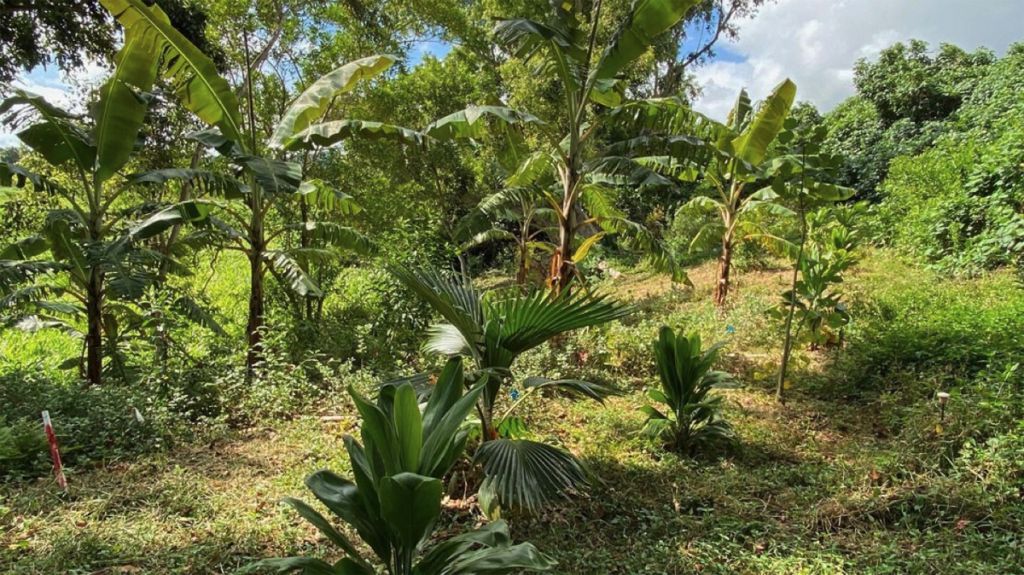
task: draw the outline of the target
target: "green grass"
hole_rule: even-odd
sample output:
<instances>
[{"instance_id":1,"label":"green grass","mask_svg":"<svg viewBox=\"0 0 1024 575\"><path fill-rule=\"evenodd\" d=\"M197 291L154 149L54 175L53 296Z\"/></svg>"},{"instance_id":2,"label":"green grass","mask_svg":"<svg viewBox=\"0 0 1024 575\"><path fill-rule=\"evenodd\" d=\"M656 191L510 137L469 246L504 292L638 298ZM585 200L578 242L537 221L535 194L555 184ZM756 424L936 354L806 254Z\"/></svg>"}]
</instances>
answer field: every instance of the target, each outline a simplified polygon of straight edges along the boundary
<instances>
[{"instance_id":1,"label":"green grass","mask_svg":"<svg viewBox=\"0 0 1024 575\"><path fill-rule=\"evenodd\" d=\"M531 541L558 560L560 574L802 573L1024 573L1024 492L1018 450L999 460L998 432L1005 408L985 407L979 397L999 380L999 362L1020 351L1024 296L1007 275L997 274L976 280L948 281L882 253L868 258L847 285L855 313L845 349L818 353L799 351L788 404L776 404L771 389L778 352L778 325L764 314L785 287L783 271L741 274L732 307L720 316L709 304L711 267L694 270L695 289L673 289L660 277L631 273L605 286L636 300L642 311L619 326L585 332L523 358L519 373L582 374L613 380L629 392L600 406L536 396L526 415L534 433L567 446L584 460L596 477L591 491L533 518L511 517L515 539ZM277 502L288 494L309 499L301 484L305 474L325 466L344 474L348 467L340 437L357 429L350 405L339 399L334 410L345 419L326 423L312 417L265 423L218 440L98 466L69 470L71 495L60 497L49 479L0 486L0 573L228 573L254 558L286 554L332 555L323 538ZM727 391L727 413L739 437L739 444L721 456L692 460L666 453L654 441L640 436L645 388L655 384L649 347L661 322L729 344L722 367L739 374L746 387ZM448 523L467 524L479 521L459 471L449 484ZM941 387L955 395L941 429L930 393Z\"/></svg>"}]
</instances>

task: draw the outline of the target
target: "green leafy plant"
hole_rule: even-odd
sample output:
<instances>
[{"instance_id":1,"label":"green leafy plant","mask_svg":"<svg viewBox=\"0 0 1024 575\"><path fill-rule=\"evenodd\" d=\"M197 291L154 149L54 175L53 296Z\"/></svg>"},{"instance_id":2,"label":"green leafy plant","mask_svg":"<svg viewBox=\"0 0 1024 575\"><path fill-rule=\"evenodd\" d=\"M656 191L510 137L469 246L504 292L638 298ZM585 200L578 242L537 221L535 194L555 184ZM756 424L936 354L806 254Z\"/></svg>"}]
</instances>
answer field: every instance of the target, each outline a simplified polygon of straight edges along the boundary
<instances>
[{"instance_id":1,"label":"green leafy plant","mask_svg":"<svg viewBox=\"0 0 1024 575\"><path fill-rule=\"evenodd\" d=\"M649 398L667 408L664 412L652 405L643 406L640 410L648 416L644 431L651 436L661 438L671 450L690 455L712 444L733 440L732 427L721 418L722 398L711 393L714 388L730 384L733 379L728 373L712 370L723 344L717 344L702 350L700 335L677 336L671 328L662 326L658 340L654 342L654 352L662 389L650 389Z\"/></svg>"},{"instance_id":2,"label":"green leafy plant","mask_svg":"<svg viewBox=\"0 0 1024 575\"><path fill-rule=\"evenodd\" d=\"M0 468L5 474L17 471L21 468L29 468L41 454L46 452L48 445L40 423L27 420L15 420L9 423L0 417Z\"/></svg>"},{"instance_id":3,"label":"green leafy plant","mask_svg":"<svg viewBox=\"0 0 1024 575\"><path fill-rule=\"evenodd\" d=\"M449 356L465 356L472 359L475 370L468 379L486 381L478 406L483 443L476 453L476 460L482 463L486 477L484 488L496 494L501 502L534 511L547 501L586 484L586 477L578 461L570 454L553 446L529 440L500 437L498 431L503 421L512 417L512 409L500 416L494 412L504 388L514 380L512 367L519 356L562 333L619 319L631 312L631 308L600 296L565 293L557 295L542 290L526 296L490 299L479 294L467 278L447 276L430 269L396 269L392 271L410 289L435 309L447 322L430 327L424 351ZM549 388L600 401L616 391L608 386L576 380L553 380L534 376L523 381L523 386L531 390Z\"/></svg>"},{"instance_id":4,"label":"green leafy plant","mask_svg":"<svg viewBox=\"0 0 1024 575\"><path fill-rule=\"evenodd\" d=\"M798 264L799 276L792 288L783 294L783 305L794 314L797 328L793 338L799 342L802 334L813 351L826 344L839 342L841 331L851 319L843 300L840 287L844 280L844 274L857 263L858 259L855 252L856 238L845 226L834 224L829 226L816 237L813 233L811 243L804 250ZM817 219L828 221L831 212L826 208L817 211Z\"/></svg>"},{"instance_id":5,"label":"green leafy plant","mask_svg":"<svg viewBox=\"0 0 1024 575\"><path fill-rule=\"evenodd\" d=\"M125 66L136 66L162 56L158 72L172 87L180 102L210 128L192 135L194 140L217 151L243 176L239 179L216 171L197 169L163 169L136 176L136 183L164 184L170 181L190 182L218 200L203 203L215 209L207 233L227 249L242 252L250 262L250 296L246 332L248 340L247 364L251 374L259 359L265 319L264 277L269 272L299 298L320 297L320 288L308 273L311 263L337 257L338 248L364 255L373 252L372 242L352 228L338 223L337 216L355 211L350 197L317 180L304 181L303 164L269 155L328 146L352 137L395 139L423 144L423 136L410 130L377 122L347 119L320 122L331 110L336 98L386 71L396 60L388 55L375 55L342 65L310 84L285 110L267 142L260 143L254 113L253 76L259 73L260 57L250 58L247 44L243 86L249 118L245 122L235 92L218 73L212 61L171 25L159 6L149 6L140 0L102 0L104 6L125 29L126 45L146 46L124 57ZM324 221L284 221L272 229L269 212L287 202L326 207ZM276 245L286 234L299 235L299 246L287 248ZM166 216L153 224L168 228L181 222ZM261 52L267 53L272 46L265 46Z\"/></svg>"},{"instance_id":6,"label":"green leafy plant","mask_svg":"<svg viewBox=\"0 0 1024 575\"><path fill-rule=\"evenodd\" d=\"M800 235L796 244L782 240L778 242L794 261L790 290L785 295L788 299L787 307L783 310L785 321L783 349L777 381L776 396L779 401L784 401L787 373L794 338L793 325L799 307L801 311L800 325L806 320L807 307L800 304L812 301L800 298L800 292L823 287L809 285L808 280L814 282L814 274L819 273L816 281L824 280L821 266L807 261L807 244L814 224L834 213L843 218L836 221L849 221L854 210L838 210L834 212L824 209L808 214L813 208L847 199L855 194L855 190L831 183L835 178L840 159L822 151L821 146L827 135L827 129L823 125L811 130L803 130L794 119L788 119L785 132L778 138L785 153L773 160L775 179L773 186L781 197L793 206L799 222ZM849 227L841 226L833 229L837 241L842 242L844 237L851 241ZM833 314L832 320L842 320L842 315ZM836 301L833 310L842 311ZM802 270L805 284L799 278Z\"/></svg>"},{"instance_id":7,"label":"green leafy plant","mask_svg":"<svg viewBox=\"0 0 1024 575\"><path fill-rule=\"evenodd\" d=\"M156 272L166 261L168 256L139 244L163 230L166 222L205 219L208 207L190 201L172 205L138 224L136 218L151 211L135 202L120 178L115 178L129 162L147 111L159 56L129 37L119 54L114 74L100 87L85 119L70 113L29 92L18 89L0 104L0 114L6 124L18 130L17 137L56 171L65 170L70 178L51 177L11 164L0 165L0 187L26 189L55 198L55 208L49 211L39 234L22 239L0 251L0 311L4 323L25 329L56 328L81 338L83 334L72 321L85 317L83 377L94 386L102 381L105 356L110 356L126 326L140 327L144 322L132 304L154 283ZM178 299L181 307L196 308L195 302ZM72 359L70 364L82 366L82 361Z\"/></svg>"},{"instance_id":8,"label":"green leafy plant","mask_svg":"<svg viewBox=\"0 0 1024 575\"><path fill-rule=\"evenodd\" d=\"M495 29L496 42L524 61L537 61L537 76L550 79L558 85L563 103L552 117L542 118L499 106L477 106L456 112L433 123L424 131L438 139L471 139L486 135L488 121L499 125L505 148L503 158L510 174L508 181L511 186L539 185L555 216L548 284L558 294L580 275L577 265L593 244L607 234L617 234L645 253L656 266L671 271L675 280L685 277L657 236L644 225L631 221L615 205L615 186L640 184L646 178L662 178L620 157L605 157L603 147L592 144L600 126L613 117L610 111L624 102L624 89L619 77L628 65L643 55L662 33L676 25L698 3L694 0L652 0L635 3L605 45L598 45L598 26L602 17L602 1L592 3L553 3L549 19L542 21L519 18L500 20ZM542 146L531 153L519 128L526 126L539 130Z\"/></svg>"},{"instance_id":9,"label":"green leafy plant","mask_svg":"<svg viewBox=\"0 0 1024 575\"><path fill-rule=\"evenodd\" d=\"M441 478L464 449L467 434L459 429L483 388L479 384L464 395L461 359L453 359L445 366L421 416L414 387L409 382L385 386L375 405L350 389L362 417L361 442L347 436L345 443L353 466L354 482L326 470L310 474L305 483L319 501L339 519L353 528L388 575L421 575L492 574L549 570L555 564L529 543L513 545L506 524L500 520L476 530L442 540L427 547L441 513L442 487ZM245 571L273 571L279 573L298 571L308 574L369 575L379 572L372 562L363 557L351 540L315 509L300 500L291 498L284 500L346 554L333 565L317 558L300 557L262 560L248 567Z\"/></svg>"},{"instance_id":10,"label":"green leafy plant","mask_svg":"<svg viewBox=\"0 0 1024 575\"><path fill-rule=\"evenodd\" d=\"M691 243L691 248L710 234L720 242L719 266L714 291L714 303L720 307L726 303L736 243L747 239L773 239L759 222L761 214L790 215L790 211L778 201L778 193L763 185L774 176L769 151L783 127L796 96L796 86L788 79L778 85L760 105L755 107L746 91L742 90L724 125L693 111L681 98L667 98L629 103L616 112L623 118L644 127L646 133L615 146L633 155L631 162L685 182L699 182L698 193L683 207L690 210L715 214L716 218L699 229Z\"/></svg>"}]
</instances>

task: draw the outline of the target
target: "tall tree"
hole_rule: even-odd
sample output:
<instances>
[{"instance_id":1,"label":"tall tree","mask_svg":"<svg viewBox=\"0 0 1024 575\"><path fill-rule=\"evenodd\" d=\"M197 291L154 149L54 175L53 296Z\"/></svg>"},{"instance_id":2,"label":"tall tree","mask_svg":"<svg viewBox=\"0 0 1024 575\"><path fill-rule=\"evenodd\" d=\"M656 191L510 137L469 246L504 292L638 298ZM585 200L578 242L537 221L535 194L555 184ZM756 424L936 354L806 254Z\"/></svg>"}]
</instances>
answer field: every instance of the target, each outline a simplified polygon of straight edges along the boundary
<instances>
[{"instance_id":1,"label":"tall tree","mask_svg":"<svg viewBox=\"0 0 1024 575\"><path fill-rule=\"evenodd\" d=\"M476 138L486 133L488 120L500 125L504 140L506 161L521 185L531 185L551 176L556 184L548 193L558 221L554 252L551 258L548 282L555 294L564 290L579 273L576 262L586 242L600 233L592 228L630 236L651 254L657 263L668 265L670 260L647 229L625 220L624 214L614 208L602 175L610 165L592 151L599 147L595 135L611 108L623 104L624 97L620 75L629 64L646 53L654 39L680 21L691 10L696 0L669 0L638 3L620 23L613 37L599 46L598 37L603 2L599 0L588 10L578 3L556 4L550 17L543 22L524 18L501 20L494 31L499 44L527 63L535 59L537 77L554 82L561 104L546 118L497 106L472 107L438 120L427 129L427 134L440 139ZM541 149L531 154L518 127L528 125L541 133Z\"/></svg>"},{"instance_id":2,"label":"tall tree","mask_svg":"<svg viewBox=\"0 0 1024 575\"><path fill-rule=\"evenodd\" d=\"M55 63L61 70L72 71L83 67L87 58L103 61L113 53L116 45L111 19L98 0L10 0L0 5L0 84L5 84L13 80L19 71ZM205 38L206 15L200 4L189 0L157 0L157 4L167 13L173 25L208 54L217 54L216 49Z\"/></svg>"}]
</instances>

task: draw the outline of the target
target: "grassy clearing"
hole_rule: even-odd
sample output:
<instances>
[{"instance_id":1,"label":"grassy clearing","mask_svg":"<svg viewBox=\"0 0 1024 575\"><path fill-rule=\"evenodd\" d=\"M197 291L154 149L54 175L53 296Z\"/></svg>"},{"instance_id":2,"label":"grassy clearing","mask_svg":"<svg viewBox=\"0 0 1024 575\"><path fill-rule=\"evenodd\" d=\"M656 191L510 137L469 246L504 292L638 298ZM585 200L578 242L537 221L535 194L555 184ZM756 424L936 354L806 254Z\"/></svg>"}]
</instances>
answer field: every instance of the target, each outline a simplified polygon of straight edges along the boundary
<instances>
[{"instance_id":1,"label":"grassy clearing","mask_svg":"<svg viewBox=\"0 0 1024 575\"><path fill-rule=\"evenodd\" d=\"M972 381L986 381L998 354L1018 350L1024 296L1006 275L951 283L882 254L868 258L848 286L856 317L844 350L800 355L789 404L778 406L771 394L779 327L763 313L784 288L784 270L743 273L732 308L720 318L709 305L711 267L694 270L695 289L674 289L662 278L635 272L607 282L606 287L637 302L642 311L621 325L581 334L523 358L522 374L541 368L554 376L573 373L602 375L629 390L604 406L538 397L527 415L535 434L567 446L583 458L596 477L592 492L534 518L513 517L514 538L531 541L559 561L559 574L802 573L1009 573L1024 571L1020 466L1002 469L997 458L970 459L971 445L985 445L994 434L979 435L986 412L972 400ZM92 468L71 469L71 497L57 497L49 480L0 486L0 573L227 573L254 558L284 554L330 554L319 535L276 502L285 495L305 496L301 481L307 473L325 467L344 472L348 469L340 438L356 429L351 407L339 398L322 409L344 417L330 423L311 417L271 423L209 442ZM645 388L653 383L649 345L661 323L701 332L706 339L730 341L723 368L736 372L747 385L727 393L727 416L741 440L731 452L701 460L680 459L640 435ZM450 483L449 522L477 522L465 477L457 472ZM952 389L955 398L941 429L929 394L937 388ZM457 498L463 484L468 498Z\"/></svg>"}]
</instances>

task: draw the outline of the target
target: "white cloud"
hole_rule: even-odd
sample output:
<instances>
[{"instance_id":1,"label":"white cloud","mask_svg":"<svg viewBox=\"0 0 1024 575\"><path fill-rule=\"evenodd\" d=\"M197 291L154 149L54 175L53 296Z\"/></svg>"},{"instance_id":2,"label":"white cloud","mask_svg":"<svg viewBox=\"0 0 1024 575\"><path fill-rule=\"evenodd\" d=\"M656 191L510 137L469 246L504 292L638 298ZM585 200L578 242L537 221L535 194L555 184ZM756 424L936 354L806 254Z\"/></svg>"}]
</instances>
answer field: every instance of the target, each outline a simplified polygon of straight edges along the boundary
<instances>
[{"instance_id":1,"label":"white cloud","mask_svg":"<svg viewBox=\"0 0 1024 575\"><path fill-rule=\"evenodd\" d=\"M798 85L798 99L811 101L825 112L853 93L853 65L858 58L876 56L881 50L897 41L919 38L935 46L945 41L969 50L984 46L1001 53L1013 42L1024 40L1020 29L1024 18L1024 0L817 0L779 0L762 9L754 19L742 22L738 41L723 47L743 57L744 61L714 61L695 72L704 89L704 96L695 104L699 110L716 118L724 119L740 88L746 87L755 99L763 98L782 78L789 77Z\"/></svg>"}]
</instances>

